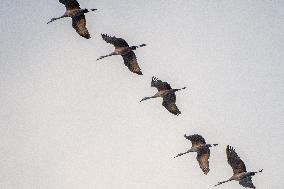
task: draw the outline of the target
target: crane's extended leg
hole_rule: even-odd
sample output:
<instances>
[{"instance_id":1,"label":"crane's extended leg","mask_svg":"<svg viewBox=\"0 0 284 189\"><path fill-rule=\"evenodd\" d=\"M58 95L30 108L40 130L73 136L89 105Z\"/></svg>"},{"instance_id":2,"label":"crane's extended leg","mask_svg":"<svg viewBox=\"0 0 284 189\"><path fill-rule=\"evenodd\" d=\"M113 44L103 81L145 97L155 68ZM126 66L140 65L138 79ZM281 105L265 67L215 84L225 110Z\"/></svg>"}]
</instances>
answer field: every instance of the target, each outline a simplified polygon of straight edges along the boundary
<instances>
[{"instance_id":1,"label":"crane's extended leg","mask_svg":"<svg viewBox=\"0 0 284 189\"><path fill-rule=\"evenodd\" d=\"M95 60L97 61L106 57L113 56L114 55L118 55L114 52L111 53L107 55L101 56Z\"/></svg>"},{"instance_id":2,"label":"crane's extended leg","mask_svg":"<svg viewBox=\"0 0 284 189\"><path fill-rule=\"evenodd\" d=\"M64 15L62 16L53 18L49 21L46 23L48 24L54 21L65 17L68 17Z\"/></svg>"},{"instance_id":3,"label":"crane's extended leg","mask_svg":"<svg viewBox=\"0 0 284 189\"><path fill-rule=\"evenodd\" d=\"M190 150L187 151L182 153L177 154L174 158L184 155L190 152L193 152Z\"/></svg>"},{"instance_id":4,"label":"crane's extended leg","mask_svg":"<svg viewBox=\"0 0 284 189\"><path fill-rule=\"evenodd\" d=\"M232 181L232 179L228 179L228 180L220 182L217 182L219 183L213 186L217 186L223 184L227 182Z\"/></svg>"}]
</instances>

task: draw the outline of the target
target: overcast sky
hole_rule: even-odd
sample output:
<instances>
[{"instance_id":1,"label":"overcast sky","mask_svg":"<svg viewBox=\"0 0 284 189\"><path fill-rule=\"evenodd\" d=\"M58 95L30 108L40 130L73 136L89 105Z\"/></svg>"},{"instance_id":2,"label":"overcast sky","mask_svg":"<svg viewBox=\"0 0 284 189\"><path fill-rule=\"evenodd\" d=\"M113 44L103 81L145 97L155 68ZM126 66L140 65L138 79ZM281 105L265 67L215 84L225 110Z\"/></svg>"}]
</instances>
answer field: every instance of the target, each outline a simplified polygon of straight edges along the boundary
<instances>
[{"instance_id":1,"label":"overcast sky","mask_svg":"<svg viewBox=\"0 0 284 189\"><path fill-rule=\"evenodd\" d=\"M156 0L152 1L132 0L80 0L81 7L98 8L97 12L86 14L87 25L92 38L87 40L79 36L73 29L69 18L59 20L49 25L45 24L52 17L63 15L65 7L56 0L48 1L27 0L2 0L0 8L0 57L0 188L5 189L157 189L201 189L211 188L219 181L227 179L232 175L232 171L226 160L225 149L228 144L234 146L238 154L244 161L249 171L264 169L263 173L254 177L253 181L258 189L274 188L279 189L284 185L284 144L283 139L284 131L284 2L280 0L182 0L176 1ZM110 57L97 62L96 58L112 51L113 47L102 40L99 33L105 33L126 39L131 46L143 43L149 45L135 51L144 76L140 76L132 73L123 65L122 57L117 56ZM187 89L177 93L177 104L182 113L179 117L170 114L161 104L162 99L154 99L140 103L141 98L155 94L156 89L150 87L151 76L156 76L176 88L187 86ZM210 165L211 170L206 177L199 168L195 153L173 159L176 154L187 150L191 143L182 137L186 134L202 134L208 143L220 144L211 150ZM237 189L242 188L236 181L219 186L220 189Z\"/></svg>"}]
</instances>

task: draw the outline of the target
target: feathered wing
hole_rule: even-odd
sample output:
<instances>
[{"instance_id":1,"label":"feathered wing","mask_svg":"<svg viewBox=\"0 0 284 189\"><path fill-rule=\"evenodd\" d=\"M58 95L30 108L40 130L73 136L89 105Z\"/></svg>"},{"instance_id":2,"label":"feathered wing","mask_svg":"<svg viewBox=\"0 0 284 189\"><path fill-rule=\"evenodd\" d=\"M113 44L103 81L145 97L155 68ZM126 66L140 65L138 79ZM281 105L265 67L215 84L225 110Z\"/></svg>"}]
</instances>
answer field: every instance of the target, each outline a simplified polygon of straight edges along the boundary
<instances>
[{"instance_id":1,"label":"feathered wing","mask_svg":"<svg viewBox=\"0 0 284 189\"><path fill-rule=\"evenodd\" d=\"M79 16L72 17L72 25L73 27L79 35L87 39L91 38L90 37L90 35L86 27L86 21L85 16L84 14L80 14Z\"/></svg>"},{"instance_id":2,"label":"feathered wing","mask_svg":"<svg viewBox=\"0 0 284 189\"><path fill-rule=\"evenodd\" d=\"M124 62L124 63L128 68L130 71L139 75L143 75L139 66L137 60L135 53L133 51L129 51L129 52L123 55L122 55Z\"/></svg>"},{"instance_id":3,"label":"feathered wing","mask_svg":"<svg viewBox=\"0 0 284 189\"><path fill-rule=\"evenodd\" d=\"M101 35L103 39L104 40L108 43L109 43L115 46L116 47L129 47L128 43L123 39L121 38L117 38L114 36L109 36L106 34L101 34Z\"/></svg>"},{"instance_id":4,"label":"feathered wing","mask_svg":"<svg viewBox=\"0 0 284 189\"><path fill-rule=\"evenodd\" d=\"M184 135L185 138L191 141L192 145L192 147L194 147L206 144L205 140L201 135L195 134L194 135L190 135L188 136Z\"/></svg>"},{"instance_id":5,"label":"feathered wing","mask_svg":"<svg viewBox=\"0 0 284 189\"><path fill-rule=\"evenodd\" d=\"M176 101L176 97L174 93L168 93L167 95L163 97L163 100L162 105L170 112L175 115L177 115L181 114L180 110L178 108L175 103Z\"/></svg>"},{"instance_id":6,"label":"feathered wing","mask_svg":"<svg viewBox=\"0 0 284 189\"><path fill-rule=\"evenodd\" d=\"M246 167L244 163L240 158L237 153L236 153L234 148L228 145L226 149L227 158L228 164L232 167L234 175L235 174L245 172L246 172Z\"/></svg>"},{"instance_id":7,"label":"feathered wing","mask_svg":"<svg viewBox=\"0 0 284 189\"><path fill-rule=\"evenodd\" d=\"M252 177L250 176L246 176L248 177L245 177L239 181L239 184L243 186L243 187L252 188L256 188L253 183L252 181Z\"/></svg>"},{"instance_id":8,"label":"feathered wing","mask_svg":"<svg viewBox=\"0 0 284 189\"><path fill-rule=\"evenodd\" d=\"M171 84L169 84L166 82L164 82L153 76L152 78L151 85L153 87L157 88L158 91L167 90L168 90L172 89L170 85ZM175 100L175 97L174 98Z\"/></svg>"},{"instance_id":9,"label":"feathered wing","mask_svg":"<svg viewBox=\"0 0 284 189\"><path fill-rule=\"evenodd\" d=\"M80 9L80 4L75 0L59 0L60 3L64 4L67 10L78 9Z\"/></svg>"},{"instance_id":10,"label":"feathered wing","mask_svg":"<svg viewBox=\"0 0 284 189\"><path fill-rule=\"evenodd\" d=\"M210 150L207 146L206 148L201 149L203 150L198 151L197 156L198 157L196 157L200 167L206 176L210 170L209 168L209 164Z\"/></svg>"}]
</instances>

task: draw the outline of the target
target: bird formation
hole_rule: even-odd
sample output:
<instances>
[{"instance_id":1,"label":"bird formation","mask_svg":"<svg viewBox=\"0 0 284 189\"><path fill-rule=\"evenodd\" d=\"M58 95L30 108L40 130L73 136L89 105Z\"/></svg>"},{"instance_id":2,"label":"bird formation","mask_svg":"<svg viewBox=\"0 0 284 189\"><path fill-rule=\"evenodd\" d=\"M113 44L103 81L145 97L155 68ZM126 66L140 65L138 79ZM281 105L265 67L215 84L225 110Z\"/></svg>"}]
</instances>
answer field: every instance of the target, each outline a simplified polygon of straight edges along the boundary
<instances>
[{"instance_id":1,"label":"bird formation","mask_svg":"<svg viewBox=\"0 0 284 189\"><path fill-rule=\"evenodd\" d=\"M143 75L138 63L136 56L134 52L138 48L146 46L146 44L141 44L137 46L130 46L124 39L115 37L116 36L110 36L106 34L101 34L102 39L106 42L111 44L115 47L114 51L109 54L97 58L97 61L110 56L117 55L121 55L123 59L125 66L132 72L139 75ZM79 35L89 40L91 37L88 30L86 26L86 21L85 14L92 11L96 11L98 9L84 9L80 8L80 4L75 0L59 0L59 2L66 6L66 11L62 16L53 18L46 24L48 24L54 21L62 18L69 17L72 19L72 26L76 31ZM256 188L252 181L252 176L262 171L262 170L255 172L247 172L246 167L244 163L240 158L236 152L234 148L228 145L226 149L226 153L228 164L232 167L233 171L233 176L225 181L219 182L215 186L221 185L222 184L233 180L238 181L241 186L248 188ZM175 115L180 115L181 113L176 104L176 92L181 90L186 89L186 87L175 89L172 88L168 82L164 82L153 76L151 83L151 87L155 87L158 91L155 95L148 97L144 97L140 102L153 98L161 97L163 100L162 105L171 113ZM177 154L174 158L179 157L188 153L192 152L196 152L197 154L196 158L198 162L200 168L206 176L210 172L209 166L210 148L219 144L207 144L202 136L198 134L188 135L183 135L186 139L191 141L192 145L190 149L185 152Z\"/></svg>"}]
</instances>

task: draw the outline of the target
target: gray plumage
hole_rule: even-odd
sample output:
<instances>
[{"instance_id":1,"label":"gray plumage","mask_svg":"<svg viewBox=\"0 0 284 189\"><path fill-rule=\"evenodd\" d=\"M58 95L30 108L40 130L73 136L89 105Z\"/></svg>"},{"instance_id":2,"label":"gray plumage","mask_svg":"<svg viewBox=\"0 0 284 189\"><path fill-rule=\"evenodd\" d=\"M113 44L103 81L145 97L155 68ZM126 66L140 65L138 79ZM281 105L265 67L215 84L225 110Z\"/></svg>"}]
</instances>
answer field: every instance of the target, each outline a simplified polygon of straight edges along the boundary
<instances>
[{"instance_id":1,"label":"gray plumage","mask_svg":"<svg viewBox=\"0 0 284 189\"><path fill-rule=\"evenodd\" d=\"M138 64L137 58L134 52L133 51L140 47L146 46L146 44L142 44L138 46L132 46L130 47L126 41L124 39L115 37L116 36L109 36L106 34L101 34L103 40L110 44L114 45L115 49L114 52L110 53L110 54L99 57L97 60L103 59L103 58L115 55L121 55L124 61L125 66L127 66L130 71L139 75L143 75L141 70Z\"/></svg>"},{"instance_id":2,"label":"gray plumage","mask_svg":"<svg viewBox=\"0 0 284 189\"><path fill-rule=\"evenodd\" d=\"M145 97L139 102L153 98L162 97L163 99L162 105L171 113L175 115L177 115L182 114L176 105L176 97L175 92L187 88L185 87L184 87L180 89L172 89L170 85L166 82L164 82L153 76L152 79L151 83L151 87L153 87L157 88L158 92L153 96L149 97Z\"/></svg>"},{"instance_id":3,"label":"gray plumage","mask_svg":"<svg viewBox=\"0 0 284 189\"><path fill-rule=\"evenodd\" d=\"M247 172L246 167L244 163L241 159L236 152L234 148L228 145L226 149L226 152L228 164L232 167L233 171L233 176L229 179L225 181L219 182L215 186L221 185L222 184L233 180L238 181L241 186L248 188L256 188L253 183L252 180L252 176L253 176L258 173L264 171L262 170L255 172Z\"/></svg>"},{"instance_id":4,"label":"gray plumage","mask_svg":"<svg viewBox=\"0 0 284 189\"><path fill-rule=\"evenodd\" d=\"M48 24L56 20L63 18L68 17L72 18L72 26L76 31L79 35L87 39L91 38L90 37L90 35L87 29L86 24L86 19L84 14L88 12L98 10L96 9L82 9L80 8L80 4L75 0L59 0L59 2L65 5L66 9L66 11L62 16L53 18L48 22L46 23Z\"/></svg>"},{"instance_id":5,"label":"gray plumage","mask_svg":"<svg viewBox=\"0 0 284 189\"><path fill-rule=\"evenodd\" d=\"M197 154L196 158L198 162L201 169L206 176L210 170L209 165L210 151L210 147L219 145L217 144L206 144L205 140L201 135L195 134L193 135L188 135L190 136L184 135L184 137L192 142L192 147L187 151L183 153L179 153L175 158L181 156L190 152L197 152Z\"/></svg>"}]
</instances>

